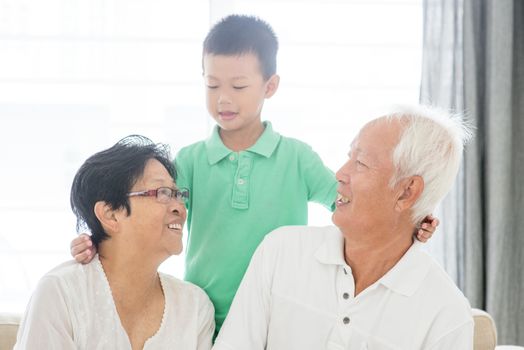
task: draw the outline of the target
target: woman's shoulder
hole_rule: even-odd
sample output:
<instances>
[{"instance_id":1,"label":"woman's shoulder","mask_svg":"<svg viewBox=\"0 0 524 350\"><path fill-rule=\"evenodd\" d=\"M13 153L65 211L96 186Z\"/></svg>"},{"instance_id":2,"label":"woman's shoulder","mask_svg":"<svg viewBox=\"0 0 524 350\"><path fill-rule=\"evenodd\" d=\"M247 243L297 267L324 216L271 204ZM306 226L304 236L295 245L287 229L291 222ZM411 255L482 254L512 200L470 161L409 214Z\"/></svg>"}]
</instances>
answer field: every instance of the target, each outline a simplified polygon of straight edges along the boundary
<instances>
[{"instance_id":1,"label":"woman's shoulder","mask_svg":"<svg viewBox=\"0 0 524 350\"><path fill-rule=\"evenodd\" d=\"M175 277L165 273L159 272L162 282L164 288L168 288L176 294L178 298L191 299L196 299L202 302L206 303L210 302L209 298L203 289L193 283L181 280Z\"/></svg>"}]
</instances>

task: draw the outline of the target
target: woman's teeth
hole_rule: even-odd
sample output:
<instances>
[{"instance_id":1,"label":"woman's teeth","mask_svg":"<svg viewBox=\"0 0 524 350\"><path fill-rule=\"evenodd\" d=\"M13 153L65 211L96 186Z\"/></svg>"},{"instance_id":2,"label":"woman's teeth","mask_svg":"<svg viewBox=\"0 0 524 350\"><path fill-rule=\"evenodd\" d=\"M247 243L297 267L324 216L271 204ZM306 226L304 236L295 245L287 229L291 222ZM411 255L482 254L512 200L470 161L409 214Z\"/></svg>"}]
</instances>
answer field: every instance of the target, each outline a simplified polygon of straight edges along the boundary
<instances>
[{"instance_id":1,"label":"woman's teeth","mask_svg":"<svg viewBox=\"0 0 524 350\"><path fill-rule=\"evenodd\" d=\"M173 229L183 230L182 229L182 225L177 223L173 224L168 224L168 228Z\"/></svg>"}]
</instances>

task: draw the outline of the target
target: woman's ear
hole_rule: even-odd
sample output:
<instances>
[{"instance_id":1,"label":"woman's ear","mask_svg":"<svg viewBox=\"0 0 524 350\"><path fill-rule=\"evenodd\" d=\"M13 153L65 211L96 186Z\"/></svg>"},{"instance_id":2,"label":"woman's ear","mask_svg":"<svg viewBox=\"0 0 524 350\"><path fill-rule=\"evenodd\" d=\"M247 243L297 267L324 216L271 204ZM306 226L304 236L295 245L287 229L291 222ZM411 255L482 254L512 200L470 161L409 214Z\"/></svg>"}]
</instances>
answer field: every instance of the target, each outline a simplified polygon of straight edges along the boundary
<instances>
[{"instance_id":1,"label":"woman's ear","mask_svg":"<svg viewBox=\"0 0 524 350\"><path fill-rule=\"evenodd\" d=\"M94 212L96 216L100 222L103 228L109 233L118 232L119 228L119 223L118 218L114 209L107 203L103 201L99 201L95 203Z\"/></svg>"},{"instance_id":2,"label":"woman's ear","mask_svg":"<svg viewBox=\"0 0 524 350\"><path fill-rule=\"evenodd\" d=\"M273 96L276 92L278 88L279 84L280 78L278 75L274 74L268 80L265 84L266 84L265 98L269 98Z\"/></svg>"},{"instance_id":3,"label":"woman's ear","mask_svg":"<svg viewBox=\"0 0 524 350\"><path fill-rule=\"evenodd\" d=\"M397 200L396 207L398 211L408 210L412 208L422 193L424 188L424 179L420 176L412 176L400 182L399 188L399 194Z\"/></svg>"}]
</instances>

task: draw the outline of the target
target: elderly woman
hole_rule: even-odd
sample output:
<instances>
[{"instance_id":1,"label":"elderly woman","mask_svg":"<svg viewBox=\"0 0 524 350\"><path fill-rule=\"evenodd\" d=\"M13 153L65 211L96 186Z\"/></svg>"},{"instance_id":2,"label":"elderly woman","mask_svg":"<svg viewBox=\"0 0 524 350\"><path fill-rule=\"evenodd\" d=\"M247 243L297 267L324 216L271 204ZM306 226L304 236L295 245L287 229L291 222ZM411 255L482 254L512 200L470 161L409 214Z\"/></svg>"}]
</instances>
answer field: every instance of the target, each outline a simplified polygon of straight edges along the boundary
<instances>
[{"instance_id":1,"label":"elderly woman","mask_svg":"<svg viewBox=\"0 0 524 350\"><path fill-rule=\"evenodd\" d=\"M182 230L186 217L185 201L188 197L188 191L176 187L174 170L165 146L154 144L144 137L130 136L120 141L111 148L93 155L81 166L74 179L71 192L71 205L80 226L86 225L92 233L91 239L99 255L85 266L72 261L58 266L43 277L34 292L19 330L16 349L210 349L214 330L214 312L212 304L204 292L196 286L159 272L158 266L171 255L180 253L182 249Z\"/></svg>"}]
</instances>

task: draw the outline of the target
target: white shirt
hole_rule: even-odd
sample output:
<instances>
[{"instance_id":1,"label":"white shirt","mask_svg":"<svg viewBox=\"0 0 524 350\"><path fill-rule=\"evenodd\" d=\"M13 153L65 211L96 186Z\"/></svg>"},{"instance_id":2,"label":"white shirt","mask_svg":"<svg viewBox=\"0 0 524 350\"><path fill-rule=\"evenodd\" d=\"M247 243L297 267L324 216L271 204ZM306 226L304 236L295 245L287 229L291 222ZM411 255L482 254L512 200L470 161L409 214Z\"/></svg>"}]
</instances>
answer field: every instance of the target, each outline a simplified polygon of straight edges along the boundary
<instances>
[{"instance_id":1,"label":"white shirt","mask_svg":"<svg viewBox=\"0 0 524 350\"><path fill-rule=\"evenodd\" d=\"M45 275L41 280L32 296L18 332L15 349L132 349L129 339L120 321L112 296L109 284L97 255L90 264L84 265L71 261L60 265ZM157 333L146 341L143 349L210 349L214 328L214 309L207 295L198 287L165 274L159 273L165 297L165 307L162 321Z\"/></svg>"},{"instance_id":2,"label":"white shirt","mask_svg":"<svg viewBox=\"0 0 524 350\"><path fill-rule=\"evenodd\" d=\"M420 249L420 243L414 243L398 263L379 280L354 297L354 281L350 268L344 260L344 240L339 230L334 227L319 228L302 226L279 228L266 237L255 253L234 300L228 315L213 349L217 350L234 349L269 349L290 350L299 349L404 350L419 349L466 350L473 349L473 322L469 303L440 266Z\"/></svg>"}]
</instances>

